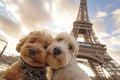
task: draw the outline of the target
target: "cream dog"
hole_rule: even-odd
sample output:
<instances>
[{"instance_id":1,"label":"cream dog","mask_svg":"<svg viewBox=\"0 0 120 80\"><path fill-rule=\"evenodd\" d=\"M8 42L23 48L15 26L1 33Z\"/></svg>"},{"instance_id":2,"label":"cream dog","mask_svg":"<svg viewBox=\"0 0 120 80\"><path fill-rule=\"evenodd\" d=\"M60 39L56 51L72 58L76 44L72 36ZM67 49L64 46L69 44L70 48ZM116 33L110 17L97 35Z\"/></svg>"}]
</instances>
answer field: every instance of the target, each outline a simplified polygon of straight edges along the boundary
<instances>
[{"instance_id":1,"label":"cream dog","mask_svg":"<svg viewBox=\"0 0 120 80\"><path fill-rule=\"evenodd\" d=\"M52 40L52 36L45 31L34 31L32 32L25 37L21 39L17 45L16 49L19 53L20 51L20 59L13 64L12 65L9 69L0 72L0 80L47 80L46 73L46 62L47 50L46 50L49 45L51 44Z\"/></svg>"},{"instance_id":2,"label":"cream dog","mask_svg":"<svg viewBox=\"0 0 120 80\"><path fill-rule=\"evenodd\" d=\"M76 59L76 56L79 50L78 44L74 37L66 33L61 33L57 35L53 43L48 47L47 52L48 50L48 55L46 60L48 64L51 68L53 70L52 79L53 80L90 80L90 79L86 73L79 67Z\"/></svg>"}]
</instances>

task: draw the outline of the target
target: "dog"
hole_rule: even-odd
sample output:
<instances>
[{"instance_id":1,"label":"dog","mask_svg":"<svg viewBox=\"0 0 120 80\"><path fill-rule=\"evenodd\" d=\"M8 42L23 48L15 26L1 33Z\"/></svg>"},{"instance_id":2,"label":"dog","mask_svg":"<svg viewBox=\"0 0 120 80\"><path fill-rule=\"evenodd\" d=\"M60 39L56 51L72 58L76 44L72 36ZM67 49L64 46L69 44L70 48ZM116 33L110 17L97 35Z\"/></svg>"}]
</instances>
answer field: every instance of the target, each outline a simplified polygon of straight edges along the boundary
<instances>
[{"instance_id":1,"label":"dog","mask_svg":"<svg viewBox=\"0 0 120 80\"><path fill-rule=\"evenodd\" d=\"M34 31L29 33L28 36L25 37L20 40L16 47L16 49L19 53L20 51L20 57L16 62L12 64L10 68L4 71L1 71L0 74L0 80L47 80L46 71L46 62L47 50L46 50L49 45L51 44L52 40L52 36L44 30L40 30L42 31Z\"/></svg>"},{"instance_id":2,"label":"dog","mask_svg":"<svg viewBox=\"0 0 120 80\"><path fill-rule=\"evenodd\" d=\"M76 55L77 55L79 51L79 47L77 42L74 37L68 34L69 33L62 32L58 34L54 39L54 40L51 45L49 45L47 49L48 53L48 55L46 59L46 61L51 68L52 70L52 80L90 80L89 76L78 66L78 63L76 59Z\"/></svg>"}]
</instances>

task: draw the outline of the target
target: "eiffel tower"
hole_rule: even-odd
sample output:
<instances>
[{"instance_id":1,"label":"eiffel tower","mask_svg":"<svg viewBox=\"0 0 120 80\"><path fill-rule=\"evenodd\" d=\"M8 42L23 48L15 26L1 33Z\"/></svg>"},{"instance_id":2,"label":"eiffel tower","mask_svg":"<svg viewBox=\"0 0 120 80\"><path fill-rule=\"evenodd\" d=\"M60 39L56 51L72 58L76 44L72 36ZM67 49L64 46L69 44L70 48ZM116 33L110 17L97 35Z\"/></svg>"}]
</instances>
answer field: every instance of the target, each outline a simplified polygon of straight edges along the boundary
<instances>
[{"instance_id":1,"label":"eiffel tower","mask_svg":"<svg viewBox=\"0 0 120 80\"><path fill-rule=\"evenodd\" d=\"M120 67L118 63L116 63L116 61L111 58L107 53L106 45L100 43L100 42L94 32L92 28L92 22L91 24L89 18L88 14L87 5L87 0L81 0L80 3L79 9L76 21L73 24L73 28L71 32L71 33L77 40L82 36L84 40L83 42L78 41L79 45L79 54L77 56L78 59L85 59L90 67L94 73L95 74L95 78L93 79L92 77L92 80L120 80Z\"/></svg>"}]
</instances>

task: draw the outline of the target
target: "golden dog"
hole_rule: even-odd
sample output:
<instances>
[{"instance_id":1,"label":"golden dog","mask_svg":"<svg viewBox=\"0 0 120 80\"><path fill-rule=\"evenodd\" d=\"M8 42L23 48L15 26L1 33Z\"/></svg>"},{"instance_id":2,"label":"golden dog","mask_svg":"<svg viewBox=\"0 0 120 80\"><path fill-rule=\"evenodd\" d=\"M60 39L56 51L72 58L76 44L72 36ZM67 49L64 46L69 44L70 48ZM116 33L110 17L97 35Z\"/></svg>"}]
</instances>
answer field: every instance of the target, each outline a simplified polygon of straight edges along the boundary
<instances>
[{"instance_id":1,"label":"golden dog","mask_svg":"<svg viewBox=\"0 0 120 80\"><path fill-rule=\"evenodd\" d=\"M20 59L13 64L10 68L4 71L1 71L0 74L0 80L47 80L46 75L46 62L47 50L46 52L47 47L51 44L52 40L52 36L48 33L45 31L34 31L32 32L25 37L21 39L19 43L17 45L16 49L19 53L20 51Z\"/></svg>"}]
</instances>

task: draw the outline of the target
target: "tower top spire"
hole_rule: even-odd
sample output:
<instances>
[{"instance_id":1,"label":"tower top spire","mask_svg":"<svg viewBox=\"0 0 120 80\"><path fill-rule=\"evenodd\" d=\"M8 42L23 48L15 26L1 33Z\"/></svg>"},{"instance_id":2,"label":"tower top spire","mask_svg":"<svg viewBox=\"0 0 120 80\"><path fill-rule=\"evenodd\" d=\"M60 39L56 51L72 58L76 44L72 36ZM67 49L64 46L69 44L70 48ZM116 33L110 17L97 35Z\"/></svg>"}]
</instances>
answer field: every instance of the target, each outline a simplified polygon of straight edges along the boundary
<instances>
[{"instance_id":1,"label":"tower top spire","mask_svg":"<svg viewBox=\"0 0 120 80\"><path fill-rule=\"evenodd\" d=\"M77 19L77 21L85 22L89 22L89 19L87 7L87 0L81 0L80 3L78 14Z\"/></svg>"}]
</instances>

